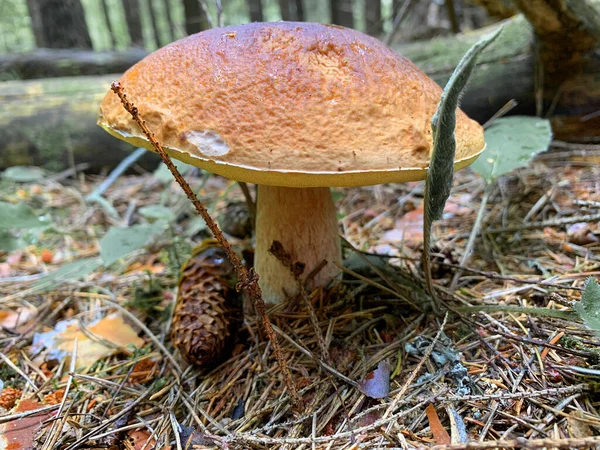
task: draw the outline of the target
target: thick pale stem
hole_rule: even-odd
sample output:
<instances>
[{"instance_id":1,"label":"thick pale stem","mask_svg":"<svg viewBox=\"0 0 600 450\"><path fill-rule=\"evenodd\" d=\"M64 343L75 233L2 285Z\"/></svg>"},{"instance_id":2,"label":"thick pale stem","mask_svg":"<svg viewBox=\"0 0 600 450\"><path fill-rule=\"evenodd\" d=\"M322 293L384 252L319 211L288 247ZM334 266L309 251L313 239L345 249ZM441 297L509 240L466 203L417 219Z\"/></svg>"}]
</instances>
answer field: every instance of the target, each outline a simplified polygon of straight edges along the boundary
<instances>
[{"instance_id":1,"label":"thick pale stem","mask_svg":"<svg viewBox=\"0 0 600 450\"><path fill-rule=\"evenodd\" d=\"M293 295L297 293L297 284L287 268L272 255L268 251L274 240L280 241L293 260L307 264L303 278L320 265L324 259L327 263L312 280L312 286L326 286L340 271L334 263L341 261L341 251L336 212L329 188L290 188L259 185L257 202L256 233L255 268L260 277L259 282L265 301L275 303L285 300L286 294Z\"/></svg>"}]
</instances>

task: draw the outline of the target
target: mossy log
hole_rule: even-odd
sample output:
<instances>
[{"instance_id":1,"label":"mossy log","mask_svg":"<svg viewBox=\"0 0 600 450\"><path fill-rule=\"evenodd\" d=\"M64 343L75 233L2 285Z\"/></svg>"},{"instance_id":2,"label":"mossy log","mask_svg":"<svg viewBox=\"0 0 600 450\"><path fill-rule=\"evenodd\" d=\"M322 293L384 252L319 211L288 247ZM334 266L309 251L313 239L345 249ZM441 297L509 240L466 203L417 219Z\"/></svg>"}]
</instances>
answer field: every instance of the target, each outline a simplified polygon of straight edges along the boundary
<instances>
[{"instance_id":1,"label":"mossy log","mask_svg":"<svg viewBox=\"0 0 600 450\"><path fill-rule=\"evenodd\" d=\"M109 89L110 82L120 75L102 75L5 82L0 84L0 168L18 164L34 164L57 170L67 167L70 161L90 163L94 167L115 165L125 156L130 148L127 144L115 139L96 126L96 111L100 100ZM522 114L535 114L536 104L535 62L533 52L534 32L526 20L518 16L507 25L501 38L483 54L460 106L471 116L483 123L509 100L514 99L520 103L516 111ZM558 95L546 100L552 104L550 111L555 135L559 139L580 142L596 142L600 141L600 76L600 57L592 52L587 58L586 68L562 85ZM396 50L413 61L440 84L445 84L461 57L488 29L478 32L396 46ZM147 161L157 161L149 153Z\"/></svg>"},{"instance_id":2,"label":"mossy log","mask_svg":"<svg viewBox=\"0 0 600 450\"><path fill-rule=\"evenodd\" d=\"M142 49L131 49L124 51L117 51L95 52L91 50L65 49L38 49L28 53L6 54L0 55L0 81L17 80L25 80L42 78L65 77L88 75L99 75L124 72L127 68L139 61L148 53Z\"/></svg>"},{"instance_id":3,"label":"mossy log","mask_svg":"<svg viewBox=\"0 0 600 450\"><path fill-rule=\"evenodd\" d=\"M96 125L96 116L99 103L110 87L110 83L119 75L103 76L73 77L26 81L22 82L14 81L0 83L0 169L15 165L37 165L52 170L61 170L70 166L73 162L77 163L86 162L96 169L104 166L113 167L129 154L132 146L112 137ZM157 155L149 153L142 163L153 165Z\"/></svg>"}]
</instances>

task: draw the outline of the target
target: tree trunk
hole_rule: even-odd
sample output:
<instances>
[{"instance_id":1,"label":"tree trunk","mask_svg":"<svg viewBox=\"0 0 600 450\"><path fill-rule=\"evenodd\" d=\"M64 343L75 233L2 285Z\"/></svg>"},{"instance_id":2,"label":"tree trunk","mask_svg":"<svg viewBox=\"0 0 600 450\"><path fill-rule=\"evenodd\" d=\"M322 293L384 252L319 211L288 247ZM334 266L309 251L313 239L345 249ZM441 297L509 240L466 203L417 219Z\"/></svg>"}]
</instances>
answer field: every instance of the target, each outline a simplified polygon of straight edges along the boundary
<instances>
[{"instance_id":1,"label":"tree trunk","mask_svg":"<svg viewBox=\"0 0 600 450\"><path fill-rule=\"evenodd\" d=\"M107 0L101 0L100 4L102 9L105 20L106 25L109 36L110 48L113 49L115 48L115 44L114 31L111 24L109 14L109 9L107 4Z\"/></svg>"},{"instance_id":2,"label":"tree trunk","mask_svg":"<svg viewBox=\"0 0 600 450\"><path fill-rule=\"evenodd\" d=\"M27 0L27 5L32 21L34 34L37 46L41 48L84 48L91 49L92 45L85 18L84 10L80 0Z\"/></svg>"},{"instance_id":3,"label":"tree trunk","mask_svg":"<svg viewBox=\"0 0 600 450\"><path fill-rule=\"evenodd\" d=\"M209 21L201 5L199 0L183 0L185 17L185 23L186 33L189 35L194 34L209 29L210 25Z\"/></svg>"},{"instance_id":4,"label":"tree trunk","mask_svg":"<svg viewBox=\"0 0 600 450\"><path fill-rule=\"evenodd\" d=\"M249 12L251 22L263 22L263 12L262 7L261 0L247 0L247 4Z\"/></svg>"},{"instance_id":5,"label":"tree trunk","mask_svg":"<svg viewBox=\"0 0 600 450\"><path fill-rule=\"evenodd\" d=\"M144 47L143 35L142 28L139 4L139 0L122 0L130 39L131 46L138 47Z\"/></svg>"},{"instance_id":6,"label":"tree trunk","mask_svg":"<svg viewBox=\"0 0 600 450\"><path fill-rule=\"evenodd\" d=\"M289 21L293 19L291 19L290 8L290 0L278 0L280 11L281 17L283 21Z\"/></svg>"},{"instance_id":7,"label":"tree trunk","mask_svg":"<svg viewBox=\"0 0 600 450\"><path fill-rule=\"evenodd\" d=\"M281 13L282 20L287 21L304 21L304 10L302 0L278 0Z\"/></svg>"},{"instance_id":8,"label":"tree trunk","mask_svg":"<svg viewBox=\"0 0 600 450\"><path fill-rule=\"evenodd\" d=\"M383 24L382 17L381 0L365 0L364 4L365 8L366 30L367 34L374 36L380 36L383 32Z\"/></svg>"},{"instance_id":9,"label":"tree trunk","mask_svg":"<svg viewBox=\"0 0 600 450\"><path fill-rule=\"evenodd\" d=\"M157 18L153 3L155 3L151 0L148 3L148 10L152 27L153 33L157 47L160 47L166 43L162 42L160 32L157 21Z\"/></svg>"},{"instance_id":10,"label":"tree trunk","mask_svg":"<svg viewBox=\"0 0 600 450\"><path fill-rule=\"evenodd\" d=\"M305 14L304 9L303 0L294 0L294 9L295 15L293 19L292 20L300 21L304 21L305 19Z\"/></svg>"},{"instance_id":11,"label":"tree trunk","mask_svg":"<svg viewBox=\"0 0 600 450\"><path fill-rule=\"evenodd\" d=\"M174 29L175 29L173 20L171 12L170 4L169 0L163 0L163 8L165 12L165 18L167 26L167 35L170 43L174 40Z\"/></svg>"},{"instance_id":12,"label":"tree trunk","mask_svg":"<svg viewBox=\"0 0 600 450\"><path fill-rule=\"evenodd\" d=\"M350 28L354 27L353 9L352 0L330 0L330 4L331 22L334 24Z\"/></svg>"},{"instance_id":13,"label":"tree trunk","mask_svg":"<svg viewBox=\"0 0 600 450\"><path fill-rule=\"evenodd\" d=\"M584 81L579 79L582 74L590 69L588 66L597 64L597 59L593 54L598 48L600 37L600 0L513 0L516 5L533 26L536 35L539 58L537 62L540 68L541 79L537 88L543 95L543 101L538 104L538 114L544 114L555 102L555 97L560 96L565 84ZM600 104L596 104L596 109L600 109Z\"/></svg>"}]
</instances>

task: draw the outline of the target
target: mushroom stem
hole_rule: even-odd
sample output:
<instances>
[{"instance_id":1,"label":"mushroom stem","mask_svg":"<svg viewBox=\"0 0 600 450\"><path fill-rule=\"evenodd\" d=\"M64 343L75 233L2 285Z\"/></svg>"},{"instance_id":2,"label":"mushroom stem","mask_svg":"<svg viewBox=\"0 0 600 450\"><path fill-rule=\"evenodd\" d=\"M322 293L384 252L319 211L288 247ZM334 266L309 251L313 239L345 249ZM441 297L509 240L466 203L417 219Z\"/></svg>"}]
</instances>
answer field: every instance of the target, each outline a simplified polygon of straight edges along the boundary
<instances>
[{"instance_id":1,"label":"mushroom stem","mask_svg":"<svg viewBox=\"0 0 600 450\"><path fill-rule=\"evenodd\" d=\"M291 254L292 260L307 264L302 279L326 259L327 263L311 281L311 287L325 286L339 273L339 269L333 262L341 263L341 250L336 212L329 188L294 188L259 185L257 200L256 233L255 268L260 277L259 282L265 301L275 303L283 302L287 295L294 295L298 293L297 283L287 268L268 251L274 240L280 241L287 252Z\"/></svg>"}]
</instances>

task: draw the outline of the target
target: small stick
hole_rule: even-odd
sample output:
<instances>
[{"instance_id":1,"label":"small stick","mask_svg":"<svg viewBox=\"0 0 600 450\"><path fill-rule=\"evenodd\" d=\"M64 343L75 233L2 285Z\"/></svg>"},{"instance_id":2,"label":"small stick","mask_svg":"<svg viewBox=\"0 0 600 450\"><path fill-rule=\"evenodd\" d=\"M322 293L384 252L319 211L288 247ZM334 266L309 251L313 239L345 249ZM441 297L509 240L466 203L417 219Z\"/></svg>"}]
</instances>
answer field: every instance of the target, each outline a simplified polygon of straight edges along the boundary
<instances>
[{"instance_id":1,"label":"small stick","mask_svg":"<svg viewBox=\"0 0 600 450\"><path fill-rule=\"evenodd\" d=\"M116 81L111 84L111 89L118 95L124 107L138 124L176 180L201 216L217 240L235 269L238 280L237 290L244 289L252 302L257 313L260 317L267 336L272 344L274 353L284 377L285 383L294 402L299 405L302 403L288 368L276 335L266 313L266 307L262 296L262 292L258 284L259 276L252 269L247 270L229 243L216 223L212 218L205 207L196 196L190 186L173 163L168 155L140 116L137 107L127 99L123 87Z\"/></svg>"}]
</instances>

